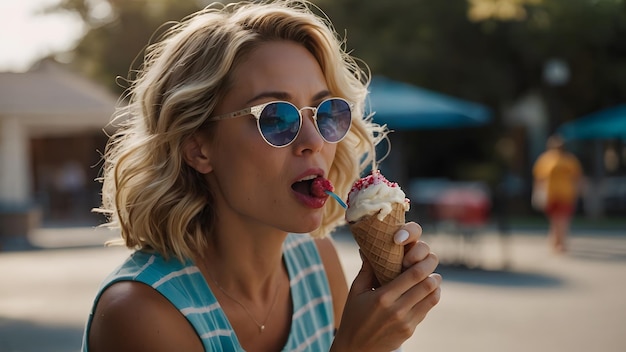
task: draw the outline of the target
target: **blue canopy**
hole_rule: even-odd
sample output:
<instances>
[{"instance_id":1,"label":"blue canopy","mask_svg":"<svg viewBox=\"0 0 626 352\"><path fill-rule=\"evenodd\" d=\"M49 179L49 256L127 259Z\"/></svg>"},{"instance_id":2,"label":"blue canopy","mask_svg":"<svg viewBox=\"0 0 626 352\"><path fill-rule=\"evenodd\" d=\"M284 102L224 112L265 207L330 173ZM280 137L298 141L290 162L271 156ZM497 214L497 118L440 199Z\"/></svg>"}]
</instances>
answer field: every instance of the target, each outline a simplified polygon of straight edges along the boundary
<instances>
[{"instance_id":1,"label":"blue canopy","mask_svg":"<svg viewBox=\"0 0 626 352\"><path fill-rule=\"evenodd\" d=\"M375 112L373 120L380 124L386 124L389 128L397 130L454 128L479 126L490 122L492 118L492 113L490 109L477 103L466 101L405 83L394 81L384 77L374 76L370 84L369 105L370 110Z\"/></svg>"},{"instance_id":2,"label":"blue canopy","mask_svg":"<svg viewBox=\"0 0 626 352\"><path fill-rule=\"evenodd\" d=\"M601 110L561 125L556 132L566 140L578 140L597 139L621 139L626 140L626 103L609 108Z\"/></svg>"}]
</instances>

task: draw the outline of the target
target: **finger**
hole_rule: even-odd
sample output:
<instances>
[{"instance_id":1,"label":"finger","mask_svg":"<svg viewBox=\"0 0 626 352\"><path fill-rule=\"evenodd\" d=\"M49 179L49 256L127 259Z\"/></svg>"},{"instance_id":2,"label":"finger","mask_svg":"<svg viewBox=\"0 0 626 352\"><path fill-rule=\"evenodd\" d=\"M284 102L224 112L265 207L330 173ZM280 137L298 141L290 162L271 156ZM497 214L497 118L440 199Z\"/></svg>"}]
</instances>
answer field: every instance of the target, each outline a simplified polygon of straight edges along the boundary
<instances>
[{"instance_id":1,"label":"finger","mask_svg":"<svg viewBox=\"0 0 626 352\"><path fill-rule=\"evenodd\" d=\"M394 242L397 244L405 244L418 242L422 234L422 230L421 226L414 222L409 222L404 225L399 231L394 234Z\"/></svg>"},{"instance_id":2,"label":"finger","mask_svg":"<svg viewBox=\"0 0 626 352\"><path fill-rule=\"evenodd\" d=\"M396 278L382 287L385 289L393 292L396 299L407 292L416 285L421 282L433 273L439 262L437 256L431 252L426 257L426 258L410 266Z\"/></svg>"},{"instance_id":3,"label":"finger","mask_svg":"<svg viewBox=\"0 0 626 352\"><path fill-rule=\"evenodd\" d=\"M414 306L423 300L433 292L440 287L442 280L441 274L436 273L432 273L419 283L414 286L402 296L401 300L406 301L403 303L410 304L412 308Z\"/></svg>"},{"instance_id":4,"label":"finger","mask_svg":"<svg viewBox=\"0 0 626 352\"><path fill-rule=\"evenodd\" d=\"M403 260L403 268L407 268L416 263L425 259L431 251L431 250L428 244L422 241L419 241L405 253Z\"/></svg>"},{"instance_id":5,"label":"finger","mask_svg":"<svg viewBox=\"0 0 626 352\"><path fill-rule=\"evenodd\" d=\"M435 288L416 304L413 306L409 312L409 315L413 318L412 323L417 325L424 319L429 311L436 305L440 302L441 298L441 278L439 275L439 281Z\"/></svg>"}]
</instances>

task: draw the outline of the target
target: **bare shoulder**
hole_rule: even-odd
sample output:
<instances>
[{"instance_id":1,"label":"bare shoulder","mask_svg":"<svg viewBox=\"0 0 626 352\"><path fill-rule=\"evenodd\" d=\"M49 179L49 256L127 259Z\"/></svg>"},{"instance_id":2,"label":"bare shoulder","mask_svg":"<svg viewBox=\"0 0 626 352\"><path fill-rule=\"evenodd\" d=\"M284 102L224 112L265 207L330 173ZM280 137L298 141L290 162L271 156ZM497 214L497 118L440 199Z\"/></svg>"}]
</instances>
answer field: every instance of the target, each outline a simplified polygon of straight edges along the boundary
<instances>
[{"instance_id":1,"label":"bare shoulder","mask_svg":"<svg viewBox=\"0 0 626 352\"><path fill-rule=\"evenodd\" d=\"M93 352L102 351L171 351L175 350L194 351L204 351L201 342L193 328L179 311L164 297L153 288L142 283L129 281L122 281L112 285L103 292L96 306L88 337L89 351Z\"/></svg>"},{"instance_id":2,"label":"bare shoulder","mask_svg":"<svg viewBox=\"0 0 626 352\"><path fill-rule=\"evenodd\" d=\"M348 294L348 287L344 271L342 266L334 244L330 237L316 239L315 241L327 275L331 290L333 301L336 327L340 326L340 321Z\"/></svg>"},{"instance_id":3,"label":"bare shoulder","mask_svg":"<svg viewBox=\"0 0 626 352\"><path fill-rule=\"evenodd\" d=\"M330 269L341 269L341 264L333 241L329 236L322 238L316 238L315 241L318 251L325 266L327 266L327 270ZM339 265L339 268L335 267Z\"/></svg>"}]
</instances>

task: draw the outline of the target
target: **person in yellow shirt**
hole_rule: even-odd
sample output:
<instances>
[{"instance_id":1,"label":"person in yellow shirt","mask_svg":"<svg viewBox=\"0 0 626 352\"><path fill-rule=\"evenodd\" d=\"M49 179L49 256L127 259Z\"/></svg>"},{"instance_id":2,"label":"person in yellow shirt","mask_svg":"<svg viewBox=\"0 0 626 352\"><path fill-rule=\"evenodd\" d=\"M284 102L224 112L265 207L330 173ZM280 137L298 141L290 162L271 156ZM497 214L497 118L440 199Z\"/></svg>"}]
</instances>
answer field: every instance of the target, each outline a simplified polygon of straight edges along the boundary
<instances>
[{"instance_id":1,"label":"person in yellow shirt","mask_svg":"<svg viewBox=\"0 0 626 352\"><path fill-rule=\"evenodd\" d=\"M540 155L534 165L533 170L534 183L533 188L533 205L545 213L549 221L549 238L555 252L562 252L566 251L565 242L568 236L572 217L576 207L582 176L582 169L578 160L575 156L564 149L564 141L557 135L548 138L546 151Z\"/></svg>"}]
</instances>

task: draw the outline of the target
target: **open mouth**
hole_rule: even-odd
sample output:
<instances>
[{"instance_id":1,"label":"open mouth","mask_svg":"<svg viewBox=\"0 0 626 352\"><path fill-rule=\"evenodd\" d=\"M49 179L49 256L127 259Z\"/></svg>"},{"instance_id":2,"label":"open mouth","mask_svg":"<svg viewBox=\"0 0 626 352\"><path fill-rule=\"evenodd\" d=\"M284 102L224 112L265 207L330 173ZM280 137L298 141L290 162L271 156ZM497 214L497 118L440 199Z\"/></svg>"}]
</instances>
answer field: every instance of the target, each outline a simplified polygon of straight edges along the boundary
<instances>
[{"instance_id":1,"label":"open mouth","mask_svg":"<svg viewBox=\"0 0 626 352\"><path fill-rule=\"evenodd\" d=\"M332 191L333 187L330 181L320 176L313 176L294 183L291 187L293 190L301 194L311 197L321 198L328 197L326 193L327 190Z\"/></svg>"},{"instance_id":2,"label":"open mouth","mask_svg":"<svg viewBox=\"0 0 626 352\"><path fill-rule=\"evenodd\" d=\"M299 181L292 184L291 188L298 193L311 197L313 195L312 191L313 179L309 179L305 180Z\"/></svg>"}]
</instances>

